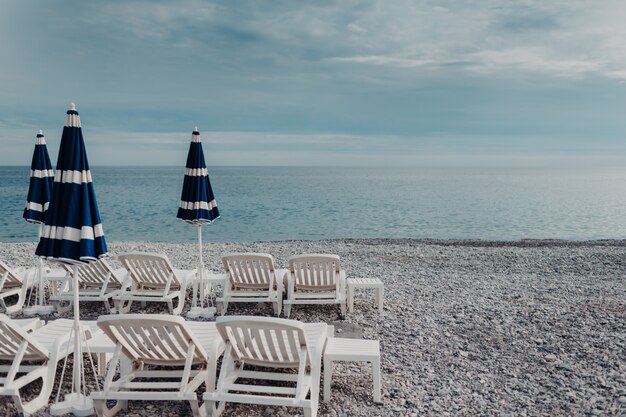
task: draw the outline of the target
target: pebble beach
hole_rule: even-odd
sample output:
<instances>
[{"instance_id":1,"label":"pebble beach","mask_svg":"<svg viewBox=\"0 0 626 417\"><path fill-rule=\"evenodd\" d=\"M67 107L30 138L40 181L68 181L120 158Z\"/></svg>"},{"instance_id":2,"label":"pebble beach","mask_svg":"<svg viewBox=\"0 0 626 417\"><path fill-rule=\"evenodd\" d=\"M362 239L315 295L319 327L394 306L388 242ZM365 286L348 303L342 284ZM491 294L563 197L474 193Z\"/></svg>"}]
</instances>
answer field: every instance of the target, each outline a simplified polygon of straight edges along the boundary
<instances>
[{"instance_id":1,"label":"pebble beach","mask_svg":"<svg viewBox=\"0 0 626 417\"><path fill-rule=\"evenodd\" d=\"M377 277L385 283L384 315L379 315L369 293L356 292L355 311L342 321L338 306L295 306L291 318L308 322L324 321L335 326L337 337L356 337L381 340L383 404L373 404L371 370L366 363L335 363L330 403L320 402L319 416L626 416L626 240L576 241L524 240L515 242L390 239L370 240L288 241L245 243L205 243L204 252L206 267L220 273L222 254L244 252L264 252L274 255L277 268L286 267L288 256L304 253L338 253L348 277ZM194 243L109 242L110 254L139 251L166 253L176 268L194 269L198 252ZM188 415L188 404L131 402L128 410L119 416ZM0 243L0 258L12 266L34 267L34 243ZM223 416L298 416L298 409L228 404ZM270 305L230 305L228 314L273 315ZM101 303L81 304L81 319L94 319L104 312ZM165 306L132 307L138 311L166 313ZM14 406L0 401L0 415L14 415ZM71 313L48 318L72 317ZM48 415L45 408L36 415Z\"/></svg>"}]
</instances>

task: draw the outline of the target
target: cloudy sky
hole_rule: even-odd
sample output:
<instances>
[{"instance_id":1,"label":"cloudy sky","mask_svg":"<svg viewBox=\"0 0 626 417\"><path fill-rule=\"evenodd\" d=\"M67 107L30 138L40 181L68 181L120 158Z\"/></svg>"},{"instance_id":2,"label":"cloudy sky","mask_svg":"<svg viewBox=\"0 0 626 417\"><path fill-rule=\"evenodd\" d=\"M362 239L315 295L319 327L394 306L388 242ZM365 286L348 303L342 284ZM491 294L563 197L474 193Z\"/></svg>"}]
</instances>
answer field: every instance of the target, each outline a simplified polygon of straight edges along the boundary
<instances>
[{"instance_id":1,"label":"cloudy sky","mask_svg":"<svg viewBox=\"0 0 626 417\"><path fill-rule=\"evenodd\" d=\"M0 165L28 165L37 128L44 129L54 163L68 102L75 101L80 112L91 165L183 165L193 126L200 127L209 165L431 165L505 166L625 164L626 158L626 3L622 0L585 0L297 1L108 1L104 2L0 0Z\"/></svg>"}]
</instances>

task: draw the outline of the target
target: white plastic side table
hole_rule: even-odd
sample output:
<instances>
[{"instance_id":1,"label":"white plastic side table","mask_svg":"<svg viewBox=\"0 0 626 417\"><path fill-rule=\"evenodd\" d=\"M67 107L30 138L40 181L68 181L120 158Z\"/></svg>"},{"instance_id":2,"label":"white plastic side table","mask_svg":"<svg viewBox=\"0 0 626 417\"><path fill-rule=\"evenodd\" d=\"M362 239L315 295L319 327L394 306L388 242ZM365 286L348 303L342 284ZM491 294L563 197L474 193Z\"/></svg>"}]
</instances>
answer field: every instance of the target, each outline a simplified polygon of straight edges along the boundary
<instances>
[{"instance_id":1,"label":"white plastic side table","mask_svg":"<svg viewBox=\"0 0 626 417\"><path fill-rule=\"evenodd\" d=\"M352 339L346 338L328 338L323 356L324 364L324 381L323 396L324 402L330 401L330 388L333 368L332 361L340 361L357 362L362 361L372 363L373 383L373 394L374 402L381 403L381 397L380 353L379 341L375 340Z\"/></svg>"},{"instance_id":2,"label":"white plastic side table","mask_svg":"<svg viewBox=\"0 0 626 417\"><path fill-rule=\"evenodd\" d=\"M382 316L383 312L383 308L384 286L381 280L376 278L351 278L347 279L349 312L353 314L354 306L354 289L357 288L374 289L374 297L378 306L379 312Z\"/></svg>"}]
</instances>

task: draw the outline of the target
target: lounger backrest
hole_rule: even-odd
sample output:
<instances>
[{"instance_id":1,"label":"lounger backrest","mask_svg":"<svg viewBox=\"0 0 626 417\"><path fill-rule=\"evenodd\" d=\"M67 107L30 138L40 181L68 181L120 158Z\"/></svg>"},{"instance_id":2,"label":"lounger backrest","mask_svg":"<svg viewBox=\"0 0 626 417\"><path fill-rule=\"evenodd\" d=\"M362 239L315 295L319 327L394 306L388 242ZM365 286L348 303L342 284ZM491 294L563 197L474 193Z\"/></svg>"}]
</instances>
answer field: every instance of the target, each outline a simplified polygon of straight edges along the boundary
<instances>
[{"instance_id":1,"label":"lounger backrest","mask_svg":"<svg viewBox=\"0 0 626 417\"><path fill-rule=\"evenodd\" d=\"M251 365L274 367L298 367L303 348L311 358L306 341L303 324L298 321L274 318L256 317L242 317L217 317L216 326L224 341L230 345L231 353L235 359Z\"/></svg>"},{"instance_id":2,"label":"lounger backrest","mask_svg":"<svg viewBox=\"0 0 626 417\"><path fill-rule=\"evenodd\" d=\"M140 253L118 254L118 259L124 268L128 271L131 278L138 287L149 288L165 288L171 279L170 289L179 288L181 284L167 256L158 254Z\"/></svg>"},{"instance_id":3,"label":"lounger backrest","mask_svg":"<svg viewBox=\"0 0 626 417\"><path fill-rule=\"evenodd\" d=\"M109 276L108 286L112 287L121 285L121 284L110 265L109 265L105 259L99 259L98 261L78 265L78 280L81 285L87 287L96 287L101 288L105 283ZM74 265L61 264L65 270L71 274L73 271Z\"/></svg>"},{"instance_id":4,"label":"lounger backrest","mask_svg":"<svg viewBox=\"0 0 626 417\"><path fill-rule=\"evenodd\" d=\"M0 290L3 288L11 288L20 287L22 284L22 280L16 275L12 271L5 263L0 260Z\"/></svg>"},{"instance_id":5,"label":"lounger backrest","mask_svg":"<svg viewBox=\"0 0 626 417\"><path fill-rule=\"evenodd\" d=\"M273 257L269 254L251 253L245 253L243 254L236 254L224 256L222 259L225 271L226 271L233 286L240 288L265 288L269 289L274 286L275 272Z\"/></svg>"},{"instance_id":6,"label":"lounger backrest","mask_svg":"<svg viewBox=\"0 0 626 417\"><path fill-rule=\"evenodd\" d=\"M0 314L0 360L13 361L22 345L26 342L26 347L22 360L28 361L41 360L47 360L49 357L49 351L36 340L19 326L12 322L10 318L4 314Z\"/></svg>"},{"instance_id":7,"label":"lounger backrest","mask_svg":"<svg viewBox=\"0 0 626 417\"><path fill-rule=\"evenodd\" d=\"M121 345L123 354L132 361L151 365L172 366L185 365L191 346L193 350L192 364L206 363L208 359L207 353L188 327L184 319L179 316L173 316L149 314L131 314L127 315L108 315L99 317L97 324L114 343Z\"/></svg>"},{"instance_id":8,"label":"lounger backrest","mask_svg":"<svg viewBox=\"0 0 626 417\"><path fill-rule=\"evenodd\" d=\"M295 287L299 289L310 290L334 290L340 277L340 259L338 255L320 254L306 254L292 257L289 260L289 269L294 278Z\"/></svg>"}]
</instances>

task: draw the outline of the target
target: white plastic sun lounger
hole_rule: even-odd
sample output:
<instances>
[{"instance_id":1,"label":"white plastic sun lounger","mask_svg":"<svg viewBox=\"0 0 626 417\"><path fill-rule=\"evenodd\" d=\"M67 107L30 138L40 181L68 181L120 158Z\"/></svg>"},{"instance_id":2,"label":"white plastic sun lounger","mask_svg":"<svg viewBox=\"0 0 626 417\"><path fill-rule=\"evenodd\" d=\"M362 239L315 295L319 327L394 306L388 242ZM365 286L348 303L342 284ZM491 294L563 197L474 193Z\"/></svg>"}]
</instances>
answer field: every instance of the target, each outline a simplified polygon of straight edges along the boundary
<instances>
[{"instance_id":1,"label":"white plastic sun lounger","mask_svg":"<svg viewBox=\"0 0 626 417\"><path fill-rule=\"evenodd\" d=\"M339 255L319 254L306 254L289 258L289 273L287 285L287 297L284 302L286 318L290 316L292 304L340 304L341 314L345 318L347 305L346 294L346 282L345 271L341 269Z\"/></svg>"},{"instance_id":2,"label":"white plastic sun lounger","mask_svg":"<svg viewBox=\"0 0 626 417\"><path fill-rule=\"evenodd\" d=\"M255 253L226 255L222 259L227 276L222 297L216 298L222 314L226 313L229 302L265 302L272 303L275 314L279 316L282 308L283 283L287 270L283 269L275 269L273 257L269 254Z\"/></svg>"},{"instance_id":3,"label":"white plastic sun lounger","mask_svg":"<svg viewBox=\"0 0 626 417\"><path fill-rule=\"evenodd\" d=\"M131 287L127 290L122 290L112 297L118 312L123 313L129 312L132 301L151 302L163 302L167 304L171 314L181 314L184 305L187 280L181 277L174 269L167 256L159 254L143 253L119 254L118 259L132 281ZM177 300L177 307L173 305L174 300Z\"/></svg>"},{"instance_id":4,"label":"white plastic sun lounger","mask_svg":"<svg viewBox=\"0 0 626 417\"><path fill-rule=\"evenodd\" d=\"M124 270L114 270L104 258L87 264L81 264L78 268L79 296L79 302L103 302L107 313L115 313L116 309L111 304L112 298L125 288L124 283ZM73 266L65 264L61 264L68 274L65 283L58 294L50 297L50 301L59 312L69 311L72 307L74 298L73 281Z\"/></svg>"},{"instance_id":5,"label":"white plastic sun lounger","mask_svg":"<svg viewBox=\"0 0 626 417\"><path fill-rule=\"evenodd\" d=\"M26 278L19 275L18 272L13 270L0 260L0 311L9 314L16 312L22 309L26 298L26 294L28 287L28 282ZM17 301L7 306L7 298L12 297L13 296L17 296Z\"/></svg>"},{"instance_id":6,"label":"white plastic sun lounger","mask_svg":"<svg viewBox=\"0 0 626 417\"><path fill-rule=\"evenodd\" d=\"M319 385L322 353L327 339L327 325L323 323L305 324L298 321L274 318L245 317L219 317L216 321L217 330L226 343L226 349L220 372L216 391L206 391L204 396L207 412L217 417L223 412L226 403L239 403L296 407L302 408L306 417L316 416L319 399ZM265 371L249 369L250 366L264 367ZM297 373L287 372L291 369Z\"/></svg>"},{"instance_id":7,"label":"white plastic sun lounger","mask_svg":"<svg viewBox=\"0 0 626 417\"><path fill-rule=\"evenodd\" d=\"M36 317L31 318L11 319L13 323L21 328L28 333L40 328L45 324L44 321Z\"/></svg>"},{"instance_id":8,"label":"white plastic sun lounger","mask_svg":"<svg viewBox=\"0 0 626 417\"><path fill-rule=\"evenodd\" d=\"M58 362L68 354L73 352L73 343L68 344L70 334L74 321L61 319L50 322L45 326L37 328L29 332L30 327L24 328L4 315L0 315L0 397L12 397L18 412L28 415L47 405L55 380L55 375ZM23 401L20 393L21 389L41 379L42 385L37 396L27 402Z\"/></svg>"},{"instance_id":9,"label":"white plastic sun lounger","mask_svg":"<svg viewBox=\"0 0 626 417\"><path fill-rule=\"evenodd\" d=\"M205 408L199 404L196 390L204 383L214 389L217 358L223 353L224 344L216 330L215 323L203 322L188 323L180 316L134 314L102 316L98 319L98 325L111 339L117 346L105 379L103 391L91 393L97 414L101 416L112 416L125 407L129 400L150 401L189 401L194 417L205 415ZM120 355L124 355L132 364L131 372L119 376L115 382L116 366L120 359ZM108 400L118 401L111 409L106 404ZM149 369L155 365L160 369Z\"/></svg>"}]
</instances>

